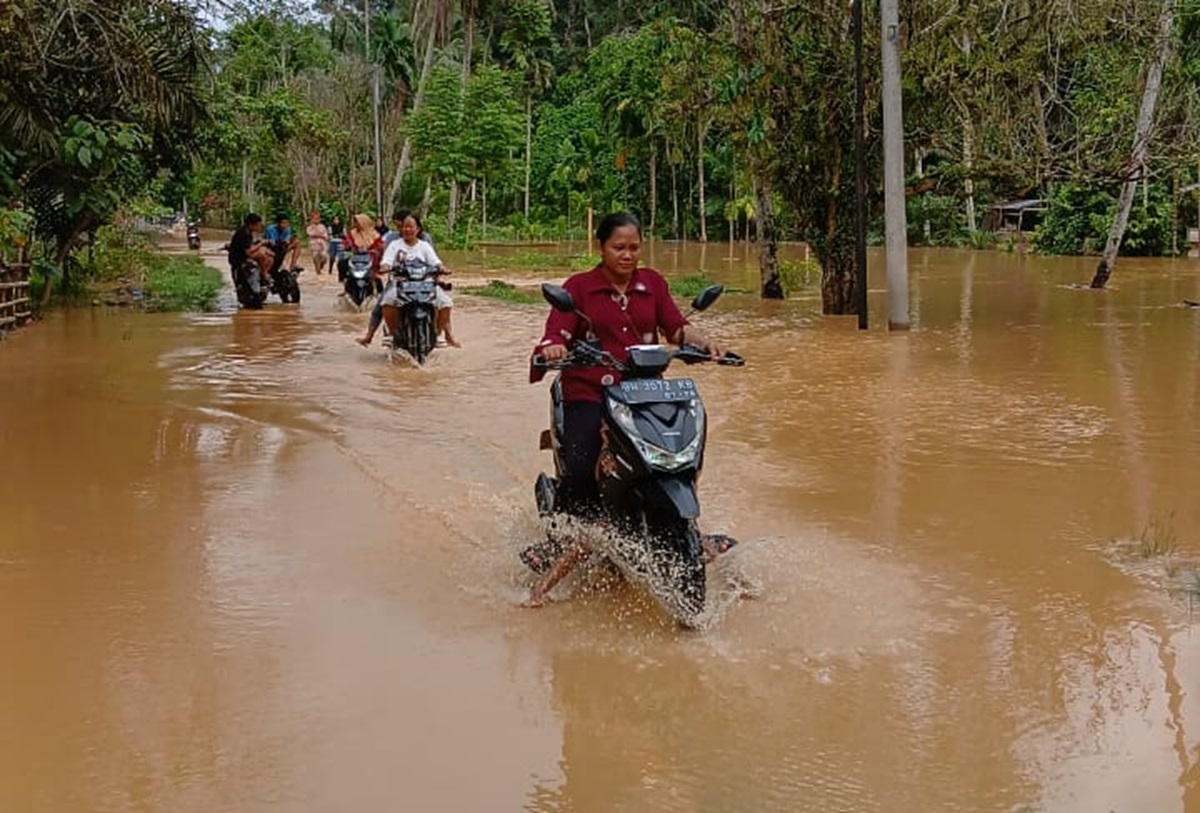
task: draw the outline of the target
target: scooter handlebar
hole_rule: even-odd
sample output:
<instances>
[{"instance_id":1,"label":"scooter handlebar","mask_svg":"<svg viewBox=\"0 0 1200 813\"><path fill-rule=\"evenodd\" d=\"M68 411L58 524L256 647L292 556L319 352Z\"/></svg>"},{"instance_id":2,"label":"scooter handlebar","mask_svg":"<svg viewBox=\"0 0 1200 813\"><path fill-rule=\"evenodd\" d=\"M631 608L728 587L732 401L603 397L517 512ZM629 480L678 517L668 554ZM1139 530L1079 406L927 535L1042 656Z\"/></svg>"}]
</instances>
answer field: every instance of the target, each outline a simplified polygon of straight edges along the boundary
<instances>
[{"instance_id":1,"label":"scooter handlebar","mask_svg":"<svg viewBox=\"0 0 1200 813\"><path fill-rule=\"evenodd\" d=\"M535 368L550 370L561 370L569 367L588 366L622 366L609 353L583 345L579 345L560 361L549 361L540 354L535 354L530 361ZM675 356L687 364L714 362L722 366L745 366L745 359L738 354L730 351L718 358L694 346L687 345L676 351Z\"/></svg>"},{"instance_id":2,"label":"scooter handlebar","mask_svg":"<svg viewBox=\"0 0 1200 813\"><path fill-rule=\"evenodd\" d=\"M745 359L736 353L727 351L722 357L715 357L707 351L693 345L684 345L675 352L675 357L681 360L686 364L713 362L723 366L745 366Z\"/></svg>"}]
</instances>

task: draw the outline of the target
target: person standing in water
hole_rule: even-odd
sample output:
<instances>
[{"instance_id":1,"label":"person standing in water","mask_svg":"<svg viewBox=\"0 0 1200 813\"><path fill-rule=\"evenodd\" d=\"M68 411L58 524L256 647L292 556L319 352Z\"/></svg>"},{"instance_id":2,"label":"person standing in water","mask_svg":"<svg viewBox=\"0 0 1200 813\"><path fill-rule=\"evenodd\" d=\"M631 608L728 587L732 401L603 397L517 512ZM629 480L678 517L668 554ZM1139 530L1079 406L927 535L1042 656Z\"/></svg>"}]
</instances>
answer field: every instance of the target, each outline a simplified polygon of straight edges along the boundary
<instances>
[{"instance_id":1,"label":"person standing in water","mask_svg":"<svg viewBox=\"0 0 1200 813\"><path fill-rule=\"evenodd\" d=\"M315 273L319 276L330 262L329 249L329 242L330 238L328 229L321 221L320 213L315 210L310 213L309 221L306 227L310 253L313 259Z\"/></svg>"}]
</instances>

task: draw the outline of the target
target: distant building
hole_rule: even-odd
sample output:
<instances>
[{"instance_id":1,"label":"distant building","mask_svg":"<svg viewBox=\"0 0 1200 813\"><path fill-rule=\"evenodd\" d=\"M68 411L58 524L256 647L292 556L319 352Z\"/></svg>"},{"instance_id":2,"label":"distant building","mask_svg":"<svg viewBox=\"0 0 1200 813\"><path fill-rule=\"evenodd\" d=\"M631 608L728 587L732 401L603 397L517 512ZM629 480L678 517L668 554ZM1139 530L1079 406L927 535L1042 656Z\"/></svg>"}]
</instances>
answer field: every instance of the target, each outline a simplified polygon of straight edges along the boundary
<instances>
[{"instance_id":1,"label":"distant building","mask_svg":"<svg viewBox=\"0 0 1200 813\"><path fill-rule=\"evenodd\" d=\"M1032 232L1041 222L1047 208L1046 201L1039 199L1015 200L991 206L988 210L983 223L984 230L992 232L1006 232L1025 233Z\"/></svg>"}]
</instances>

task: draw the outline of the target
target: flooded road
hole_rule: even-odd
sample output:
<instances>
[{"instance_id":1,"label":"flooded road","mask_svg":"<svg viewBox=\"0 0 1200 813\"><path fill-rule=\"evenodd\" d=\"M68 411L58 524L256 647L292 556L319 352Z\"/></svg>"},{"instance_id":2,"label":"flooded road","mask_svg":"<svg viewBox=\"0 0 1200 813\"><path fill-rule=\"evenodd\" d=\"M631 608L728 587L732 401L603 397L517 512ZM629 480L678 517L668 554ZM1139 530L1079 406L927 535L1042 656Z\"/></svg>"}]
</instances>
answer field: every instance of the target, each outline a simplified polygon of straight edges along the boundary
<instances>
[{"instance_id":1,"label":"flooded road","mask_svg":"<svg viewBox=\"0 0 1200 813\"><path fill-rule=\"evenodd\" d=\"M1200 562L1200 312L1176 306L1200 295L1200 262L1123 260L1107 293L1065 288L1090 277L1091 261L948 251L912 251L914 332L886 334L882 290L870 291L874 330L859 335L852 319L821 319L816 291L781 304L728 294L702 322L751 361L745 369L698 369L710 417L703 526L744 540L723 564L760 584L759 599L728 604L709 630L681 632L629 587L575 583L545 610L519 609L527 580L514 554L539 535L530 485L549 457L536 449L546 413L546 387L526 384L526 355L540 332L544 309L458 296L454 322L465 350L438 350L426 369L413 370L353 344L365 318L341 309L329 279L306 276L304 304L250 312L178 317L99 309L58 313L0 345L0 811L514 810L545 811L1200 811L1200 576L1190 597L1187 580ZM741 248L657 245L653 262L671 274L706 269L720 280L753 288L754 269ZM479 256L447 258L489 277Z\"/></svg>"}]
</instances>

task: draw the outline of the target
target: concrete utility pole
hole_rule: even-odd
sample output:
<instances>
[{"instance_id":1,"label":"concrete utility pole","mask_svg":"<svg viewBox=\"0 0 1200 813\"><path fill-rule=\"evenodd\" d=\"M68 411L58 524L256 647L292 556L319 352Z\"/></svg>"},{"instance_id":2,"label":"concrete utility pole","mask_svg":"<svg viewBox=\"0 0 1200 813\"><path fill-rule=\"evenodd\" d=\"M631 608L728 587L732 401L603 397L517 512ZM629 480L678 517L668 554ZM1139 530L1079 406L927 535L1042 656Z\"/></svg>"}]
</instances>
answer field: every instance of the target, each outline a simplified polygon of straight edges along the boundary
<instances>
[{"instance_id":1,"label":"concrete utility pole","mask_svg":"<svg viewBox=\"0 0 1200 813\"><path fill-rule=\"evenodd\" d=\"M904 170L903 121L900 58L900 34L898 0L881 0L882 88L883 125L886 268L888 292L888 320L890 330L907 330L909 326L907 253Z\"/></svg>"},{"instance_id":2,"label":"concrete utility pole","mask_svg":"<svg viewBox=\"0 0 1200 813\"><path fill-rule=\"evenodd\" d=\"M854 157L855 165L855 252L856 275L855 298L859 330L868 330L867 286L866 208L865 125L865 92L863 42L863 0L852 0L852 24L855 58L855 115L854 119L855 135Z\"/></svg>"}]
</instances>

